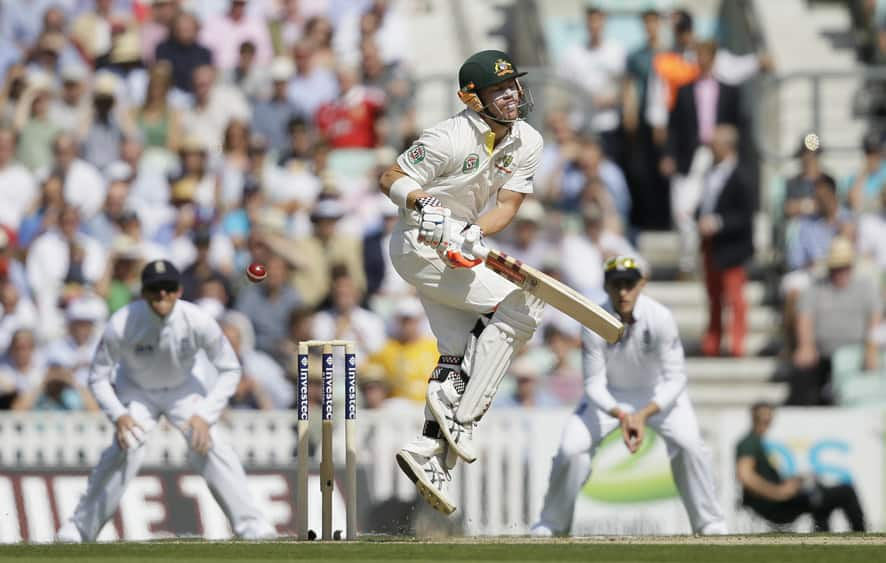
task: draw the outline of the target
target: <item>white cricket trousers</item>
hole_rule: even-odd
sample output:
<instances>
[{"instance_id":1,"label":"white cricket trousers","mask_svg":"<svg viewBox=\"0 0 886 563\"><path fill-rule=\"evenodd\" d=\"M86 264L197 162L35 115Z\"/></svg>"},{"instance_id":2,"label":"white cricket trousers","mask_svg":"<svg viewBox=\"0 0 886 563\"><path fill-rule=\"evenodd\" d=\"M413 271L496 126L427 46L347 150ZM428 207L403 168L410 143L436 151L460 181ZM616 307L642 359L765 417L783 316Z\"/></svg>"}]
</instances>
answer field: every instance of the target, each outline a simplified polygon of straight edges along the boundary
<instances>
[{"instance_id":1,"label":"white cricket trousers","mask_svg":"<svg viewBox=\"0 0 886 563\"><path fill-rule=\"evenodd\" d=\"M715 491L711 452L704 443L687 393L683 392L672 407L649 418L648 425L657 431L665 442L674 480L688 514L692 529L696 534L713 524L725 530L724 518ZM569 418L564 429L558 451L554 458L549 481L549 488L545 497L539 524L548 528L555 534L568 534L571 529L577 495L591 475L591 461L597 447L607 435L621 427L619 421L592 405L586 400ZM625 411L634 411L649 403L650 393L629 393L612 391L613 395Z\"/></svg>"},{"instance_id":2,"label":"white cricket trousers","mask_svg":"<svg viewBox=\"0 0 886 563\"><path fill-rule=\"evenodd\" d=\"M248 539L272 537L276 532L258 511L248 490L246 475L235 452L214 424L210 430L213 445L205 457L189 449L188 463L205 478L214 497L228 518L236 535ZM88 481L87 491L80 500L71 519L79 531L84 541L94 541L104 525L114 514L127 485L137 474L144 459L146 449L144 444L133 449L124 450L119 447L115 438L110 446L104 450ZM179 387L166 390L144 390L121 376L117 378L117 395L147 436L156 425L161 415L165 415L174 426L184 432L185 426L205 394L202 384L194 377Z\"/></svg>"},{"instance_id":3,"label":"white cricket trousers","mask_svg":"<svg viewBox=\"0 0 886 563\"><path fill-rule=\"evenodd\" d=\"M398 225L391 237L390 248L392 264L399 275L416 289L424 307L431 329L438 342L438 348L441 355L463 356L479 316L490 312L512 292L520 290L517 286L487 268L480 266L472 268L452 268L447 266L434 249L417 241L418 228Z\"/></svg>"}]
</instances>

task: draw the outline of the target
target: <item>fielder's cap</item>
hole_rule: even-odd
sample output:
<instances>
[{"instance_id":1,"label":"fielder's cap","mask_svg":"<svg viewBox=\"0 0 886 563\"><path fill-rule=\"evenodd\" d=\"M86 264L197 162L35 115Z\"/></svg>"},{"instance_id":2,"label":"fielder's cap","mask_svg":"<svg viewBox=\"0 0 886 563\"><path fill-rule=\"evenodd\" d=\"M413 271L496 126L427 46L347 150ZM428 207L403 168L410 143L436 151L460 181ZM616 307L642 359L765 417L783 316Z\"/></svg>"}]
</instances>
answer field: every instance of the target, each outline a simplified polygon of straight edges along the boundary
<instances>
[{"instance_id":1,"label":"fielder's cap","mask_svg":"<svg viewBox=\"0 0 886 563\"><path fill-rule=\"evenodd\" d=\"M173 283L180 284L180 274L174 265L167 260L156 260L148 263L143 269L141 275L142 288L148 288L160 284Z\"/></svg>"},{"instance_id":2,"label":"fielder's cap","mask_svg":"<svg viewBox=\"0 0 886 563\"><path fill-rule=\"evenodd\" d=\"M645 269L640 260L631 256L619 255L607 259L604 263L604 278L606 283L616 280L638 280L645 277Z\"/></svg>"},{"instance_id":3,"label":"fielder's cap","mask_svg":"<svg viewBox=\"0 0 886 563\"><path fill-rule=\"evenodd\" d=\"M339 219L345 215L345 208L337 198L328 198L326 199L322 199L317 202L311 214L311 220L334 219Z\"/></svg>"},{"instance_id":4,"label":"fielder's cap","mask_svg":"<svg viewBox=\"0 0 886 563\"><path fill-rule=\"evenodd\" d=\"M511 57L502 51L494 50L486 50L474 54L464 62L459 71L459 88L465 92L476 92L486 87L494 85L507 80L524 76L526 72L519 72Z\"/></svg>"},{"instance_id":5,"label":"fielder's cap","mask_svg":"<svg viewBox=\"0 0 886 563\"><path fill-rule=\"evenodd\" d=\"M855 253L852 241L845 237L839 236L834 238L831 244L827 258L827 267L830 269L844 268L852 266L855 260Z\"/></svg>"}]
</instances>

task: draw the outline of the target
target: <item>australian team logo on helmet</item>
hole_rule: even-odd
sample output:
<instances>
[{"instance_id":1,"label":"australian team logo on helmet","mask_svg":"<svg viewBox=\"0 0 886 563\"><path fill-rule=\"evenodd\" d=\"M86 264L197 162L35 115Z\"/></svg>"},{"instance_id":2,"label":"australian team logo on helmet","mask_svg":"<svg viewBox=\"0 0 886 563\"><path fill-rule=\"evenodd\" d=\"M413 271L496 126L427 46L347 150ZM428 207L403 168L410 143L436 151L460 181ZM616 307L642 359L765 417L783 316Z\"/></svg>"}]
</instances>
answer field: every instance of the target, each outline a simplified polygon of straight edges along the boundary
<instances>
[{"instance_id":1,"label":"australian team logo on helmet","mask_svg":"<svg viewBox=\"0 0 886 563\"><path fill-rule=\"evenodd\" d=\"M520 73L511 59L506 53L496 50L486 50L474 54L464 62L459 71L459 98L471 109L501 123L511 123L516 120L509 120L494 116L480 98L479 93L482 89L508 80L515 79L518 96L518 119L523 119L528 115L534 105L530 90L519 82L519 78L526 75L525 71Z\"/></svg>"}]
</instances>

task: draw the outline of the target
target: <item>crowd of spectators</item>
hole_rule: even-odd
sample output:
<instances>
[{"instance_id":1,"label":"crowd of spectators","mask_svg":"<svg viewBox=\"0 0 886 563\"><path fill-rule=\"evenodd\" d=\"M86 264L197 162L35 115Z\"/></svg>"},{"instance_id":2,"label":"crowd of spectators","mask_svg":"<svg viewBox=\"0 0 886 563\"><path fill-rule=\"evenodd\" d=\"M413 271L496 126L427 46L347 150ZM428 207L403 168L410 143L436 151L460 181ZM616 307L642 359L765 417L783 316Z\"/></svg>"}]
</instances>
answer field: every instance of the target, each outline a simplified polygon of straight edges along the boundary
<instances>
[{"instance_id":1,"label":"crowd of spectators","mask_svg":"<svg viewBox=\"0 0 886 563\"><path fill-rule=\"evenodd\" d=\"M337 338L357 341L365 404L378 407L393 399L422 403L424 383L436 360L434 342L412 289L394 273L387 257L388 239L398 211L378 190L378 176L419 134L415 68L409 50L408 3L385 0L0 0L0 306L0 392L3 408L91 408L84 383L91 351L108 315L138 297L140 264L166 257L183 271L184 298L198 303L219 320L239 353L245 374L232 408L277 408L291 405L294 350L299 340ZM766 56L737 56L697 36L690 12L642 12L645 43L633 53L607 35L607 13L592 7L575 16L586 23L587 41L569 46L552 71L575 84L591 105L550 106L543 117L546 145L532 197L496 244L597 299L602 299L602 261L610 255L632 253L639 231L677 228L681 235L681 276L705 280L712 305L704 353L720 355L721 306L731 307L728 354L743 355L744 307L740 297L751 246L749 223L757 187L744 175L754 151L739 85L770 66ZM516 363L499 400L512 405L573 405L581 396L578 325L549 306L540 329ZM267 264L268 281L249 285L242 272L252 260ZM869 193L866 174L849 189L860 202Z\"/></svg>"}]
</instances>

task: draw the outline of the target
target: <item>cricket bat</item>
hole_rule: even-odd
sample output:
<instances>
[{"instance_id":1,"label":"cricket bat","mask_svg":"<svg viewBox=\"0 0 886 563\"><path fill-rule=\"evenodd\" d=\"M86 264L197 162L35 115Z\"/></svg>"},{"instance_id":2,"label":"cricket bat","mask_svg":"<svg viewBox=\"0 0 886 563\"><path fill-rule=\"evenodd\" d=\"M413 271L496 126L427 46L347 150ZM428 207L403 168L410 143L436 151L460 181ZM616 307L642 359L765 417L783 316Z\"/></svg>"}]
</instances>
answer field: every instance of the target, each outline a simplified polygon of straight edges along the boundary
<instances>
[{"instance_id":1,"label":"cricket bat","mask_svg":"<svg viewBox=\"0 0 886 563\"><path fill-rule=\"evenodd\" d=\"M611 344L617 342L624 332L624 324L607 311L574 289L539 270L520 261L500 251L489 248L482 244L475 244L471 250L474 257L482 260L485 266L529 293L544 301L599 335ZM457 247L461 242L460 237L456 236L452 243Z\"/></svg>"}]
</instances>

